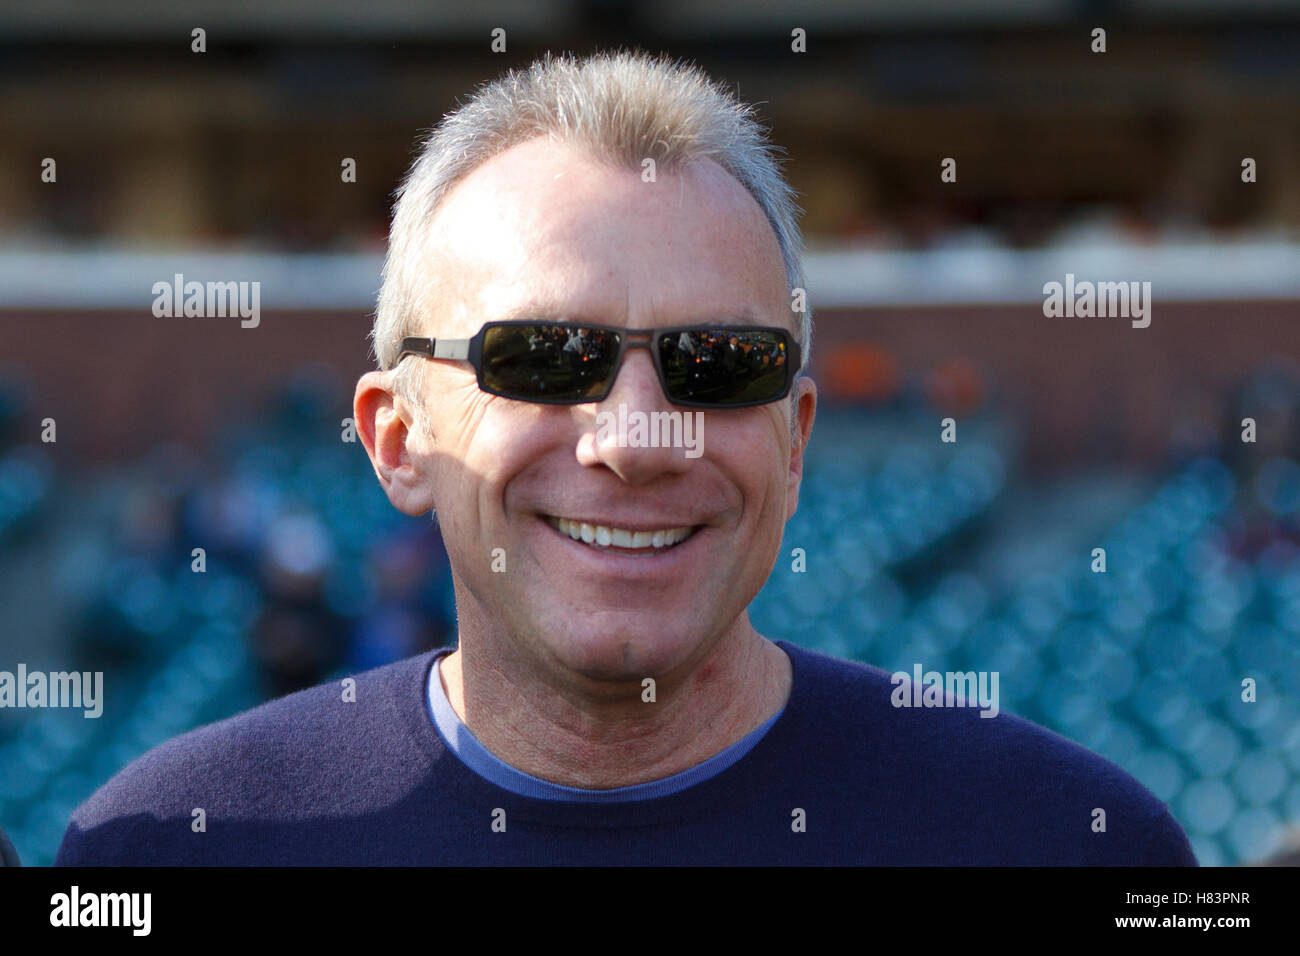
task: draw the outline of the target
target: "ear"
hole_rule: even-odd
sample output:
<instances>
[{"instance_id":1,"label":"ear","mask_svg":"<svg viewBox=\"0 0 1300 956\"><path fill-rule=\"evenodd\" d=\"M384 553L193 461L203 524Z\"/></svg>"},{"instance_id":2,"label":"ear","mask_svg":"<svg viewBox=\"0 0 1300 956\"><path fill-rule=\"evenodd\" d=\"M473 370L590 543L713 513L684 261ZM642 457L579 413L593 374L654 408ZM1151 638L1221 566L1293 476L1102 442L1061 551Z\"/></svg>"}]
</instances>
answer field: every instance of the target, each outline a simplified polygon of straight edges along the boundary
<instances>
[{"instance_id":1,"label":"ear","mask_svg":"<svg viewBox=\"0 0 1300 956\"><path fill-rule=\"evenodd\" d=\"M372 371L359 378L354 398L354 416L357 430L382 488L394 506L408 515L421 516L435 508L432 477L426 470L430 458L425 447L429 441L415 422L413 412L396 390L392 372Z\"/></svg>"},{"instance_id":2,"label":"ear","mask_svg":"<svg viewBox=\"0 0 1300 956\"><path fill-rule=\"evenodd\" d=\"M787 521L793 516L797 508L803 470L805 452L810 438L815 417L818 396L815 382L809 377L804 376L796 382L797 395L795 407L796 420L794 424L792 448L789 466L787 492Z\"/></svg>"}]
</instances>

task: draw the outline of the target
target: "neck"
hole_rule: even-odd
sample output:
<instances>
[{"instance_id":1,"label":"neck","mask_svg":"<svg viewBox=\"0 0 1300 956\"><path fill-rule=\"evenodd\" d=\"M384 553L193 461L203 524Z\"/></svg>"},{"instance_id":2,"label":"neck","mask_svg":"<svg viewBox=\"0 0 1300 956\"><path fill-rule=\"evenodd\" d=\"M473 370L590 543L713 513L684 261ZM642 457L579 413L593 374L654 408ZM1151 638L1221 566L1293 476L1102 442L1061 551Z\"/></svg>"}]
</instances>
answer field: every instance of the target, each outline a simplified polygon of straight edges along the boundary
<instances>
[{"instance_id":1,"label":"neck","mask_svg":"<svg viewBox=\"0 0 1300 956\"><path fill-rule=\"evenodd\" d=\"M755 632L744 614L695 666L684 665L683 672L656 680L654 703L645 701L640 681L618 688L607 685L597 689L581 679L560 688L528 668L501 666L504 659L521 665L520 658L493 652L493 642L467 630L463 619L459 649L441 660L440 675L450 704L463 723L491 753L520 771L558 784L589 789L609 789L653 781L687 770L734 744L779 712L790 696L792 668L786 652Z\"/></svg>"}]
</instances>

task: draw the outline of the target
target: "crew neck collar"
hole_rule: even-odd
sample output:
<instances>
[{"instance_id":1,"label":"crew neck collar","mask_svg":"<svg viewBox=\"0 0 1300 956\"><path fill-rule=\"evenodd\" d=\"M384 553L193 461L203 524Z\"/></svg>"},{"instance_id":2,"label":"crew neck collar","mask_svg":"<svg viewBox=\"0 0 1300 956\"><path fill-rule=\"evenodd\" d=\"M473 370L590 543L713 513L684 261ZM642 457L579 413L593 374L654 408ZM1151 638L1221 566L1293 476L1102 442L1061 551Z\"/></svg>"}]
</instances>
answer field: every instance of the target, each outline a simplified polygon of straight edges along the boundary
<instances>
[{"instance_id":1,"label":"crew neck collar","mask_svg":"<svg viewBox=\"0 0 1300 956\"><path fill-rule=\"evenodd\" d=\"M429 713L435 729L448 749L475 773L504 790L537 800L553 800L571 803L602 804L631 803L638 800L653 800L684 790L719 774L748 754L785 712L789 700L773 715L730 747L678 773L656 780L603 790L567 786L527 774L508 763L486 748L455 713L439 675L439 664L449 651L435 655L429 671L428 693Z\"/></svg>"}]
</instances>

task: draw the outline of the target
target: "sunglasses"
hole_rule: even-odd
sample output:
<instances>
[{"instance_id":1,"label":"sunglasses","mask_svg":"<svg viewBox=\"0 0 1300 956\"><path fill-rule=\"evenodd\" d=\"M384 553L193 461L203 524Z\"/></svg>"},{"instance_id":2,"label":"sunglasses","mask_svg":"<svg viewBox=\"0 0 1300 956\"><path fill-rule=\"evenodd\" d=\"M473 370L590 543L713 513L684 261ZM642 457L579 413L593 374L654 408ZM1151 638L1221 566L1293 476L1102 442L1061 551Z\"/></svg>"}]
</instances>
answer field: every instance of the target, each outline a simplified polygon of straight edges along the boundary
<instances>
[{"instance_id":1,"label":"sunglasses","mask_svg":"<svg viewBox=\"0 0 1300 956\"><path fill-rule=\"evenodd\" d=\"M648 347L665 394L673 404L698 407L747 407L776 401L787 396L801 364L799 347L788 331L773 327L695 326L642 330L531 320L487 322L472 339L403 338L399 360L408 354L470 362L476 370L479 388L491 394L527 402L550 404L582 404L603 401L611 391L628 348Z\"/></svg>"}]
</instances>

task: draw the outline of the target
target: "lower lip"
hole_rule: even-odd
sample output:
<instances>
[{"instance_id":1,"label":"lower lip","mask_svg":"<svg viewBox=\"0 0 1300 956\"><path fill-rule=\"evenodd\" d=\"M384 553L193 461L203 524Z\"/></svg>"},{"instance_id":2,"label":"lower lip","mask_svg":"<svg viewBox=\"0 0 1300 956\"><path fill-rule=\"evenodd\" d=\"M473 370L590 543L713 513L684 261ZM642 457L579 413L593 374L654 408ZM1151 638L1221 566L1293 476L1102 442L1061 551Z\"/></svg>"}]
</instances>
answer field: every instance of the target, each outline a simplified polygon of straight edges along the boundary
<instances>
[{"instance_id":1,"label":"lower lip","mask_svg":"<svg viewBox=\"0 0 1300 956\"><path fill-rule=\"evenodd\" d=\"M553 526L544 516L537 519L553 537L570 546L565 551L573 554L575 558L596 566L607 573L622 574L652 574L669 572L694 550L693 546L703 532L703 528L698 528L684 540L671 547L658 550L639 550L621 549L614 547L598 548L576 540Z\"/></svg>"}]
</instances>

